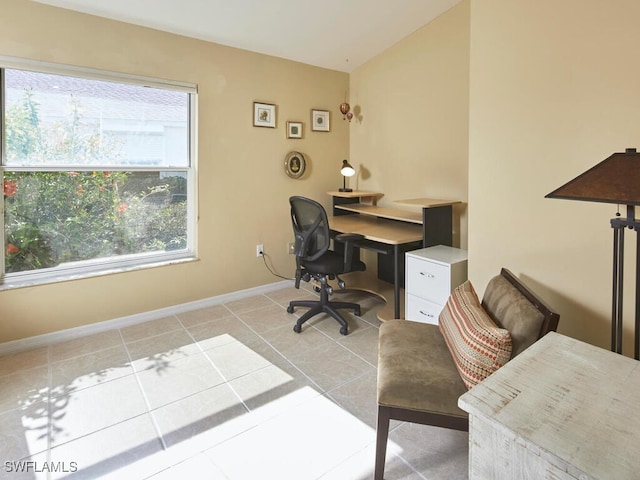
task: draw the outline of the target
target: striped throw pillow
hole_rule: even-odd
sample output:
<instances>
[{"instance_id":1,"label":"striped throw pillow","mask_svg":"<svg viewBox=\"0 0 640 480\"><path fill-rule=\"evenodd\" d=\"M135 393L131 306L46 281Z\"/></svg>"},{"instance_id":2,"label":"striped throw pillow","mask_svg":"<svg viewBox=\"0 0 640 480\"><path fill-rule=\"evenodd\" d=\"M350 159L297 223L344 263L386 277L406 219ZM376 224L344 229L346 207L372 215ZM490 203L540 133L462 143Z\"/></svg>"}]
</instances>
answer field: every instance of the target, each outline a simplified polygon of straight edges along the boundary
<instances>
[{"instance_id":1,"label":"striped throw pillow","mask_svg":"<svg viewBox=\"0 0 640 480\"><path fill-rule=\"evenodd\" d=\"M453 291L439 317L439 327L463 381L469 390L509 361L512 350L512 341L509 331L497 326L483 308L470 281L467 281Z\"/></svg>"}]
</instances>

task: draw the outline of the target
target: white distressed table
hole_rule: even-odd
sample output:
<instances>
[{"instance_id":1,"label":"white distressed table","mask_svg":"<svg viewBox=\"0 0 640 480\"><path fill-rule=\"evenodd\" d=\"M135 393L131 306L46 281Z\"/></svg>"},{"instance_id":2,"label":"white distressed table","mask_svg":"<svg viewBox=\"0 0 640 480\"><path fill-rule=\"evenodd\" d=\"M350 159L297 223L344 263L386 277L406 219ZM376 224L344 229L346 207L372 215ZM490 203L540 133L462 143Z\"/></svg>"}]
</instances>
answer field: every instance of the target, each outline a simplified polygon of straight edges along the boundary
<instances>
[{"instance_id":1,"label":"white distressed table","mask_svg":"<svg viewBox=\"0 0 640 480\"><path fill-rule=\"evenodd\" d=\"M556 333L551 332L483 382L460 397L458 406L469 413L470 480L482 479L529 480L550 479L611 480L640 479L640 362Z\"/></svg>"}]
</instances>

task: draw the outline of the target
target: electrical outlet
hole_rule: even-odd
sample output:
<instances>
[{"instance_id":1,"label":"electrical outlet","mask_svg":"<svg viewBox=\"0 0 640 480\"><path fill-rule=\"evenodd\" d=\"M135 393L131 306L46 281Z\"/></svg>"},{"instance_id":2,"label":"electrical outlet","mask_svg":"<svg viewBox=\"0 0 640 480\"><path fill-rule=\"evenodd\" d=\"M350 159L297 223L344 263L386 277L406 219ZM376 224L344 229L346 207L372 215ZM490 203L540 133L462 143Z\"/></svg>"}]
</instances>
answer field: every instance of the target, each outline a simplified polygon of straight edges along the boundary
<instances>
[{"instance_id":1,"label":"electrical outlet","mask_svg":"<svg viewBox=\"0 0 640 480\"><path fill-rule=\"evenodd\" d=\"M294 242L289 242L288 245L288 254L295 254L295 246Z\"/></svg>"},{"instance_id":2,"label":"electrical outlet","mask_svg":"<svg viewBox=\"0 0 640 480\"><path fill-rule=\"evenodd\" d=\"M256 246L256 257L260 257L263 256L264 252L263 244L259 244L257 245Z\"/></svg>"}]
</instances>

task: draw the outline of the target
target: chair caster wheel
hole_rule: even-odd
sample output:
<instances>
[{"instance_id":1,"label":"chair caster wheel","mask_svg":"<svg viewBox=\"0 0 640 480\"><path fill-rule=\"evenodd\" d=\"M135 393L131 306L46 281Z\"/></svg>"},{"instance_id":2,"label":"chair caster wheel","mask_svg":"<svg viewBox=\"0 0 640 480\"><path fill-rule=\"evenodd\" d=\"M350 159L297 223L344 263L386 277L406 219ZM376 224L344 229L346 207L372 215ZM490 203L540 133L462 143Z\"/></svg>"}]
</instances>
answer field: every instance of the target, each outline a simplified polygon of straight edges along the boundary
<instances>
[{"instance_id":1,"label":"chair caster wheel","mask_svg":"<svg viewBox=\"0 0 640 480\"><path fill-rule=\"evenodd\" d=\"M360 316L361 315L361 311L358 307L358 309L354 310L354 314L357 316Z\"/></svg>"},{"instance_id":2,"label":"chair caster wheel","mask_svg":"<svg viewBox=\"0 0 640 480\"><path fill-rule=\"evenodd\" d=\"M343 335L347 335L348 333L348 328L346 327L341 327L340 332Z\"/></svg>"},{"instance_id":3,"label":"chair caster wheel","mask_svg":"<svg viewBox=\"0 0 640 480\"><path fill-rule=\"evenodd\" d=\"M300 333L301 331L301 326L297 324L295 326L294 324L293 331L296 333Z\"/></svg>"},{"instance_id":4,"label":"chair caster wheel","mask_svg":"<svg viewBox=\"0 0 640 480\"><path fill-rule=\"evenodd\" d=\"M294 307L290 305L289 305L286 310L287 312L291 314L294 313Z\"/></svg>"}]
</instances>

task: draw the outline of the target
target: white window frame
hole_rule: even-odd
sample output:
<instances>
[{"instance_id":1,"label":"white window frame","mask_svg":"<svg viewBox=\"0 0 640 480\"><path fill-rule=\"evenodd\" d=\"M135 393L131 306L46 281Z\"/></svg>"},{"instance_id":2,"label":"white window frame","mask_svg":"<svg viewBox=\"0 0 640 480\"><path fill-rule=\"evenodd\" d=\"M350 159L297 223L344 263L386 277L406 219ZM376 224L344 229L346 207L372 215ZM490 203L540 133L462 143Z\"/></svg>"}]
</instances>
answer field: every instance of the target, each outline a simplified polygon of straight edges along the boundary
<instances>
[{"instance_id":1,"label":"white window frame","mask_svg":"<svg viewBox=\"0 0 640 480\"><path fill-rule=\"evenodd\" d=\"M133 254L82 261L65 264L51 268L20 272L4 273L4 201L0 203L0 228L3 233L3 241L2 262L0 262L0 290L71 280L190 261L197 259L197 177L197 84L166 80L122 73L117 73L82 67L43 62L0 55L0 69L18 69L50 74L67 75L84 78L176 90L189 94L189 131L188 147L189 165L186 169L187 175L187 249L174 252L157 252ZM4 130L4 117L5 107L3 93L0 97L0 150L2 154L0 165L0 172L4 178L4 170L30 172L47 171L69 171L68 167L47 167L43 168L27 167L5 167ZM132 167L114 168L109 166L109 170L134 171L149 171L150 169ZM82 167L72 166L73 171L91 171L100 170L99 166ZM181 170L185 167L159 167L153 171L172 171ZM0 88L4 94L4 75L0 75Z\"/></svg>"}]
</instances>

